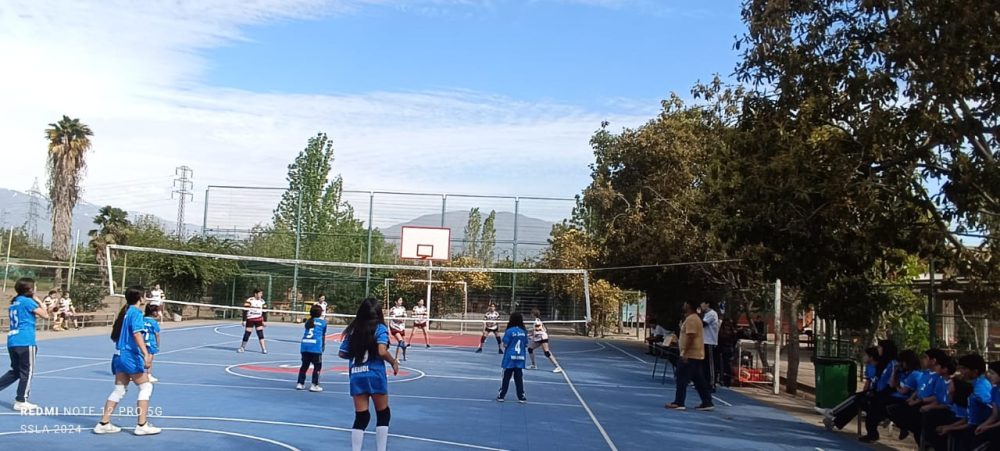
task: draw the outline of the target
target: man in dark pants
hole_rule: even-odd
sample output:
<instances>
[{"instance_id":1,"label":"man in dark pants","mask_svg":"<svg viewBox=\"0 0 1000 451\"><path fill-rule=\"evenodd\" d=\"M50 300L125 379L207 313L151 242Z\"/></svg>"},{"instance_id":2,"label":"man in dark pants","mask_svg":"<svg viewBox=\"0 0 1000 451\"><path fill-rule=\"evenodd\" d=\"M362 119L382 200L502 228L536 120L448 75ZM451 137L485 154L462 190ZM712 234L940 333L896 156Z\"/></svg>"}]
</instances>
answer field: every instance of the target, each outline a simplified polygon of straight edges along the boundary
<instances>
[{"instance_id":1,"label":"man in dark pants","mask_svg":"<svg viewBox=\"0 0 1000 451\"><path fill-rule=\"evenodd\" d=\"M718 314L714 309L711 301L703 301L700 305L699 311L704 329L705 362L703 366L703 370L710 387L713 392L718 382L718 373L719 363L717 350L721 321Z\"/></svg>"},{"instance_id":2,"label":"man in dark pants","mask_svg":"<svg viewBox=\"0 0 1000 451\"><path fill-rule=\"evenodd\" d=\"M680 330L680 356L676 369L676 390L674 402L664 406L668 409L677 410L684 410L688 384L693 381L701 400L698 410L708 411L714 409L708 382L705 378L703 367L705 356L703 324L690 301L683 303L685 319Z\"/></svg>"}]
</instances>

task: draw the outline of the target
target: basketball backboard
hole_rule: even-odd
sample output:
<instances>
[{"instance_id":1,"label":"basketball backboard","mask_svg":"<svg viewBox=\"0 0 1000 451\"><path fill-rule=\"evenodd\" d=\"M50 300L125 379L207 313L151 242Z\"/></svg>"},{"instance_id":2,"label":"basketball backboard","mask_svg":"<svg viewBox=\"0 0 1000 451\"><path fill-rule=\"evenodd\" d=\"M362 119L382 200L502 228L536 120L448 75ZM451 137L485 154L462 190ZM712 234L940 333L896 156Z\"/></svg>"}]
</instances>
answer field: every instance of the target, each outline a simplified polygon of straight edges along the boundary
<instances>
[{"instance_id":1,"label":"basketball backboard","mask_svg":"<svg viewBox=\"0 0 1000 451\"><path fill-rule=\"evenodd\" d=\"M450 228L421 227L403 226L401 232L400 258L404 259L440 261L450 260Z\"/></svg>"}]
</instances>

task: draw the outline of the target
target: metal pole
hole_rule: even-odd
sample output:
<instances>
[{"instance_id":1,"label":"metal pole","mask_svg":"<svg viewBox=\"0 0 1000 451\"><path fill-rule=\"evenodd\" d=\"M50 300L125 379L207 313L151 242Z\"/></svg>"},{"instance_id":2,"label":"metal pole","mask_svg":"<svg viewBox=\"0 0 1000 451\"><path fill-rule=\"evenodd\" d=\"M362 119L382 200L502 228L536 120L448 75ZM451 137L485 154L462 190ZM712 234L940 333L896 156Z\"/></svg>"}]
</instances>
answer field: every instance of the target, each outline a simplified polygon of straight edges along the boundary
<instances>
[{"instance_id":1,"label":"metal pole","mask_svg":"<svg viewBox=\"0 0 1000 451\"><path fill-rule=\"evenodd\" d=\"M4 272L3 289L2 293L6 293L7 284L7 280L9 272L10 258L12 243L12 237L14 228L12 226L9 231L8 244L6 252L5 267Z\"/></svg>"},{"instance_id":2,"label":"metal pole","mask_svg":"<svg viewBox=\"0 0 1000 451\"><path fill-rule=\"evenodd\" d=\"M927 310L929 329L929 339L930 347L933 348L937 346L937 335L936 331L937 327L935 310L936 306L935 291L935 266L933 258L929 261L929 289Z\"/></svg>"},{"instance_id":3,"label":"metal pole","mask_svg":"<svg viewBox=\"0 0 1000 451\"><path fill-rule=\"evenodd\" d=\"M374 192L370 192L369 212L368 219L367 246L367 261L366 263L370 265L372 262L372 247L373 225L373 214ZM370 289L371 267L366 267L365 290L366 296L371 293Z\"/></svg>"},{"instance_id":4,"label":"metal pole","mask_svg":"<svg viewBox=\"0 0 1000 451\"><path fill-rule=\"evenodd\" d=\"M114 284L114 280L113 267L111 260L111 250L109 246L105 246L105 252L107 269L109 289L110 296L115 294Z\"/></svg>"},{"instance_id":5,"label":"metal pole","mask_svg":"<svg viewBox=\"0 0 1000 451\"><path fill-rule=\"evenodd\" d=\"M267 296L267 299L271 300L273 303L272 290L272 275L268 274Z\"/></svg>"},{"instance_id":6,"label":"metal pole","mask_svg":"<svg viewBox=\"0 0 1000 451\"><path fill-rule=\"evenodd\" d=\"M434 316L430 313L432 312L431 308L432 284L432 273L433 261L428 259L428 274L426 294L428 317ZM429 320L427 326L429 329L430 327Z\"/></svg>"},{"instance_id":7,"label":"metal pole","mask_svg":"<svg viewBox=\"0 0 1000 451\"><path fill-rule=\"evenodd\" d=\"M234 277L231 293L231 297L230 304L231 306L235 306L235 298L236 284L236 280ZM235 313L233 309L227 309L232 313L235 317Z\"/></svg>"},{"instance_id":8,"label":"metal pole","mask_svg":"<svg viewBox=\"0 0 1000 451\"><path fill-rule=\"evenodd\" d=\"M775 329L775 356L773 376L773 393L776 395L780 393L780 389L781 345L782 326L781 319L781 283L780 279L776 279L774 292L775 306L775 315L774 319Z\"/></svg>"},{"instance_id":9,"label":"metal pole","mask_svg":"<svg viewBox=\"0 0 1000 451\"><path fill-rule=\"evenodd\" d=\"M74 278L76 269L76 265L78 261L79 247L80 234L80 230L78 229L76 234L76 238L75 243L73 247L74 251L70 261L70 266L67 284L67 291L71 288Z\"/></svg>"},{"instance_id":10,"label":"metal pole","mask_svg":"<svg viewBox=\"0 0 1000 451\"><path fill-rule=\"evenodd\" d=\"M447 194L442 194L442 205L440 223L440 227L443 228L445 227L446 220L445 222L446 208ZM448 243L449 247L452 243Z\"/></svg>"},{"instance_id":11,"label":"metal pole","mask_svg":"<svg viewBox=\"0 0 1000 451\"><path fill-rule=\"evenodd\" d=\"M513 239L511 268L514 269L517 267L518 233L519 200L519 198L515 196L514 203L515 201L513 228ZM514 311L516 299L517 275L516 273L512 273L511 290L511 307L510 311ZM589 317L589 310L588 312L588 319ZM589 308L589 302L588 304L588 310Z\"/></svg>"},{"instance_id":12,"label":"metal pole","mask_svg":"<svg viewBox=\"0 0 1000 451\"><path fill-rule=\"evenodd\" d=\"M209 200L209 196L210 188L206 188L205 193L205 197L203 215L203 221L202 234L204 237L207 233L207 219Z\"/></svg>"},{"instance_id":13,"label":"metal pole","mask_svg":"<svg viewBox=\"0 0 1000 451\"><path fill-rule=\"evenodd\" d=\"M122 280L121 287L126 287L127 261L128 252L124 255L123 263ZM123 292L124 294L124 289Z\"/></svg>"},{"instance_id":14,"label":"metal pole","mask_svg":"<svg viewBox=\"0 0 1000 451\"><path fill-rule=\"evenodd\" d=\"M298 295L297 278L298 280L300 250L302 215L302 201L303 193L301 188L298 193L296 223L295 250L295 263L293 271L293 284L291 293L292 301L291 311L295 311L297 308Z\"/></svg>"}]
</instances>

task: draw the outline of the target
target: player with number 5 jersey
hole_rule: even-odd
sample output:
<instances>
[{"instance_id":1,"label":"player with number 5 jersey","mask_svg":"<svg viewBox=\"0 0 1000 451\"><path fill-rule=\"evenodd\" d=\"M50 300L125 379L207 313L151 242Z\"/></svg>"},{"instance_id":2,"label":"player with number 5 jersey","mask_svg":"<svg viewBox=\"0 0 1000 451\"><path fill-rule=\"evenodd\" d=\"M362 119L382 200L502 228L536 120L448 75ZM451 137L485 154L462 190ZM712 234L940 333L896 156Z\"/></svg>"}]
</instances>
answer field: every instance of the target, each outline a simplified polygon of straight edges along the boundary
<instances>
[{"instance_id":1,"label":"player with number 5 jersey","mask_svg":"<svg viewBox=\"0 0 1000 451\"><path fill-rule=\"evenodd\" d=\"M518 313L512 313L502 340L505 350L501 365L504 370L501 388L496 399L499 402L503 402L507 393L510 381L513 376L519 402L523 403L527 401L524 393L523 380L523 371L525 367L528 344L528 338L522 315Z\"/></svg>"},{"instance_id":2,"label":"player with number 5 jersey","mask_svg":"<svg viewBox=\"0 0 1000 451\"><path fill-rule=\"evenodd\" d=\"M389 340L389 333L384 316L377 300L373 298L363 300L354 319L343 332L339 356L349 360L350 393L353 399L355 414L354 423L352 427L352 451L358 451L362 449L365 432L371 418L369 410L369 398L374 402L377 420L376 431L376 442L378 451L386 451L390 413L388 395L388 384L385 363L390 362L394 376L399 373L399 362L388 352Z\"/></svg>"},{"instance_id":3,"label":"player with number 5 jersey","mask_svg":"<svg viewBox=\"0 0 1000 451\"><path fill-rule=\"evenodd\" d=\"M29 278L21 278L15 282L15 290L17 294L11 302L9 309L9 331L7 337L7 349L10 359L11 370L0 377L0 391L17 382L17 390L13 409L23 413L36 410L38 406L28 402L32 377L35 369L36 341L35 333L36 317L48 318L48 312L34 299L35 281Z\"/></svg>"},{"instance_id":4,"label":"player with number 5 jersey","mask_svg":"<svg viewBox=\"0 0 1000 451\"><path fill-rule=\"evenodd\" d=\"M323 316L325 308L319 304L314 304L310 310L310 317L304 324L305 330L300 344L301 362L296 389L303 390L307 371L311 365L313 367L311 392L319 392L323 390L319 382L319 378L322 366L322 354L325 349L325 337L327 329L327 323Z\"/></svg>"}]
</instances>

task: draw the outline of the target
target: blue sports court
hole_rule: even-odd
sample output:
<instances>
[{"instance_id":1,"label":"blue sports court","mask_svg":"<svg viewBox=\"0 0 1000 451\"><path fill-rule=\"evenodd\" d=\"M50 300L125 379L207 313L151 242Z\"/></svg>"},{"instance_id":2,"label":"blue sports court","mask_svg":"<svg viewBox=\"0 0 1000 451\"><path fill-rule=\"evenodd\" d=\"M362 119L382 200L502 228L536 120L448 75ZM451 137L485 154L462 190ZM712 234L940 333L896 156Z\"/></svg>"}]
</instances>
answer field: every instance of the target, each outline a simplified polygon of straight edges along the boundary
<instances>
[{"instance_id":1,"label":"blue sports court","mask_svg":"<svg viewBox=\"0 0 1000 451\"><path fill-rule=\"evenodd\" d=\"M491 338L480 355L467 343L478 342L478 336L437 333L432 339L435 347L412 346L398 376L390 376L390 404L392 409L389 448L395 450L636 450L657 449L824 450L865 448L726 389L718 391L715 412L667 412L662 405L672 399L674 385L650 378L652 363L639 344L553 336L552 347L566 374L551 373L551 364L539 357L539 370L525 370L527 404L518 404L511 393L503 405L494 400L500 383L500 357ZM104 335L40 341L30 400L46 408L44 415L24 416L10 410L14 389L4 390L0 404L0 437L5 449L59 450L102 449L185 450L195 445L212 450L283 450L349 449L353 407L347 392L346 362L336 357L336 334L329 336L322 377L323 393L294 390L299 358L300 326L277 324L267 327L269 355L260 354L253 339L244 354L235 353L243 332L238 322L194 323L164 330L153 373L160 379L153 393L151 422L165 431L159 436L135 437L127 429L117 435L92 435L102 405L113 385L109 367L114 345ZM124 428L134 426L135 389L134 384L121 404L122 414L113 421ZM366 439L365 449L374 449L373 424ZM691 388L689 407L698 399Z\"/></svg>"}]
</instances>

